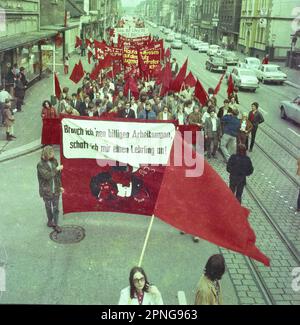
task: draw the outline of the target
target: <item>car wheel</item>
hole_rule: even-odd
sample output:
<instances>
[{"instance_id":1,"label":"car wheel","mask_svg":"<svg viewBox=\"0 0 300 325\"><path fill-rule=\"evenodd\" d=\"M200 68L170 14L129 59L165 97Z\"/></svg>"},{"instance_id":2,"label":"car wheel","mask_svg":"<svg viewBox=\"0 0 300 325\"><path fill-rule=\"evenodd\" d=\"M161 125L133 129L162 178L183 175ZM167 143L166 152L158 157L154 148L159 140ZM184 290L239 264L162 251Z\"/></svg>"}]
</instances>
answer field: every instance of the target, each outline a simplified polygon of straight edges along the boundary
<instances>
[{"instance_id":1,"label":"car wheel","mask_svg":"<svg viewBox=\"0 0 300 325\"><path fill-rule=\"evenodd\" d=\"M262 77L261 80L262 84L265 84L265 81Z\"/></svg>"},{"instance_id":2,"label":"car wheel","mask_svg":"<svg viewBox=\"0 0 300 325\"><path fill-rule=\"evenodd\" d=\"M281 118L283 119L287 119L287 118L284 107L281 107Z\"/></svg>"},{"instance_id":3,"label":"car wheel","mask_svg":"<svg viewBox=\"0 0 300 325\"><path fill-rule=\"evenodd\" d=\"M256 88L255 87L252 91L254 94L256 92Z\"/></svg>"}]
</instances>

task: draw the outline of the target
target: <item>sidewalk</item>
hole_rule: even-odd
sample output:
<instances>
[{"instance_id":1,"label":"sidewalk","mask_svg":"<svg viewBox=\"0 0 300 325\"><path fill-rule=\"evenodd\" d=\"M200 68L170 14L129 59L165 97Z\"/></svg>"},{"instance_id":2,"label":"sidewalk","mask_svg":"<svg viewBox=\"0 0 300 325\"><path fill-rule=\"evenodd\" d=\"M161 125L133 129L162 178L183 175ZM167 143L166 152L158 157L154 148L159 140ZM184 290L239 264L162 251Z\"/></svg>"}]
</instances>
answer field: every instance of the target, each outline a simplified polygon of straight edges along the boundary
<instances>
[{"instance_id":1,"label":"sidewalk","mask_svg":"<svg viewBox=\"0 0 300 325\"><path fill-rule=\"evenodd\" d=\"M35 84L26 91L25 103L22 107L23 112L19 112L15 113L15 117L14 132L17 139L13 141L6 141L5 127L0 127L0 161L7 155L10 150L14 155L18 155L18 147L22 152L25 147L28 152L29 143L34 147L39 148L42 125L41 114L42 102L45 100L50 100L50 98L53 93L53 79L52 74L47 77L43 77L40 81ZM71 55L70 62L69 75L63 75L63 65L57 65L56 68L61 88L65 87L69 87L69 94L76 93L78 88L83 84L80 81L76 86L69 78L75 63L78 63L79 59L82 59L83 68L90 73L94 64L89 65L86 57L81 57L75 52Z\"/></svg>"},{"instance_id":2,"label":"sidewalk","mask_svg":"<svg viewBox=\"0 0 300 325\"><path fill-rule=\"evenodd\" d=\"M295 88L296 88L300 89L300 70L292 69L286 66L286 62L274 61L270 61L270 64L274 64L280 66L282 71L287 74L288 78L288 79L285 83ZM249 56L238 51L234 51L241 60Z\"/></svg>"}]
</instances>

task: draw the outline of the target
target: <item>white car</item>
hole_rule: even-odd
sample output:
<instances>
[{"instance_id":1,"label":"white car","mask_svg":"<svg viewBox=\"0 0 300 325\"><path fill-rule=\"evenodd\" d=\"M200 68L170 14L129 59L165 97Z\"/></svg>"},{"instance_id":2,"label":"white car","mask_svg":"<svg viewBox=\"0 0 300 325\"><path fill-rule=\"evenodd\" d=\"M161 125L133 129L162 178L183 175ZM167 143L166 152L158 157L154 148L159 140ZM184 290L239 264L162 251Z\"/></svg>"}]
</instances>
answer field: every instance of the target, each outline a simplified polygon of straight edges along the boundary
<instances>
[{"instance_id":1,"label":"white car","mask_svg":"<svg viewBox=\"0 0 300 325\"><path fill-rule=\"evenodd\" d=\"M171 44L171 48L176 49L181 49L183 48L183 44L181 40L175 39Z\"/></svg>"},{"instance_id":2,"label":"white car","mask_svg":"<svg viewBox=\"0 0 300 325\"><path fill-rule=\"evenodd\" d=\"M207 55L212 56L217 55L220 50L220 46L216 45L210 45L208 51L207 50Z\"/></svg>"},{"instance_id":3,"label":"white car","mask_svg":"<svg viewBox=\"0 0 300 325\"><path fill-rule=\"evenodd\" d=\"M245 64L245 68L252 70L256 73L257 76L258 70L260 68L261 64L260 60L257 58L252 57L248 57L244 59L243 63Z\"/></svg>"},{"instance_id":4,"label":"white car","mask_svg":"<svg viewBox=\"0 0 300 325\"><path fill-rule=\"evenodd\" d=\"M177 33L175 35L175 40L181 40L182 36L181 34Z\"/></svg>"},{"instance_id":5,"label":"white car","mask_svg":"<svg viewBox=\"0 0 300 325\"><path fill-rule=\"evenodd\" d=\"M292 101L282 101L280 104L280 111L281 117L282 119L286 119L288 118L296 122L296 123L300 123L300 95L297 97Z\"/></svg>"},{"instance_id":6,"label":"white car","mask_svg":"<svg viewBox=\"0 0 300 325\"><path fill-rule=\"evenodd\" d=\"M198 48L198 50L201 54L202 52L206 53L207 53L207 52L209 49L209 43L203 42L201 42Z\"/></svg>"},{"instance_id":7,"label":"white car","mask_svg":"<svg viewBox=\"0 0 300 325\"><path fill-rule=\"evenodd\" d=\"M174 34L171 34L171 33L167 35L165 41L168 42L172 42L176 39L175 38Z\"/></svg>"},{"instance_id":8,"label":"white car","mask_svg":"<svg viewBox=\"0 0 300 325\"><path fill-rule=\"evenodd\" d=\"M240 89L251 89L254 93L259 86L259 82L254 71L247 69L245 69L234 67L231 74L233 79L234 85Z\"/></svg>"},{"instance_id":9,"label":"white car","mask_svg":"<svg viewBox=\"0 0 300 325\"><path fill-rule=\"evenodd\" d=\"M200 45L201 45L202 42L198 40L194 40L192 44L191 45L191 49L196 50L198 50Z\"/></svg>"},{"instance_id":10,"label":"white car","mask_svg":"<svg viewBox=\"0 0 300 325\"><path fill-rule=\"evenodd\" d=\"M258 69L257 74L258 79L263 83L268 82L275 82L281 84L283 84L287 79L287 75L280 70L280 66L276 65L266 64L264 64Z\"/></svg>"}]
</instances>

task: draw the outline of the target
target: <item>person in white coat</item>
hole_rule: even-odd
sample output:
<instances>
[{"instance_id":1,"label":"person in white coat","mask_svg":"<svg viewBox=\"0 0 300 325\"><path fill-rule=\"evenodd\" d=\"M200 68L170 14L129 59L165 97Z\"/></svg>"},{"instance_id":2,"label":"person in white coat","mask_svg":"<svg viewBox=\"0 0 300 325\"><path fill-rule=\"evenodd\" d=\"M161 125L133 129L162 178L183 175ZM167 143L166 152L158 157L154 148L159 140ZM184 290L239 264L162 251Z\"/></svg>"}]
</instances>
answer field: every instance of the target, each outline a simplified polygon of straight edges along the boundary
<instances>
[{"instance_id":1,"label":"person in white coat","mask_svg":"<svg viewBox=\"0 0 300 325\"><path fill-rule=\"evenodd\" d=\"M130 270L129 281L130 285L122 290L121 291L119 302L118 305L163 305L163 302L161 294L157 288L149 283L146 275L142 267L135 267Z\"/></svg>"}]
</instances>

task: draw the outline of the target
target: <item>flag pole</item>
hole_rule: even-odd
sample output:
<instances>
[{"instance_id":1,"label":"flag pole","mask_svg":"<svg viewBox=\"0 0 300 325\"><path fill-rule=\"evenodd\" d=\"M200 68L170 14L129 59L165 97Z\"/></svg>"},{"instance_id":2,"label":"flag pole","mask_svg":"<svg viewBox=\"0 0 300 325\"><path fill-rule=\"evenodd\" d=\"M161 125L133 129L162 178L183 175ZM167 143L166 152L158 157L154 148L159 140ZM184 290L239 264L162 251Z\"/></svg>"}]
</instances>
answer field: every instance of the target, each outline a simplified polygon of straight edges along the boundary
<instances>
[{"instance_id":1,"label":"flag pole","mask_svg":"<svg viewBox=\"0 0 300 325\"><path fill-rule=\"evenodd\" d=\"M53 49L53 94L55 97L55 76L56 70L55 72L56 66L56 60L55 62L56 57L55 59L56 53L56 47L55 42L54 40Z\"/></svg>"},{"instance_id":2,"label":"flag pole","mask_svg":"<svg viewBox=\"0 0 300 325\"><path fill-rule=\"evenodd\" d=\"M144 243L144 244L141 255L139 260L138 267L141 267L143 260L146 248L149 238L153 223L155 218L154 214L153 214L150 222L146 236Z\"/></svg>"}]
</instances>

